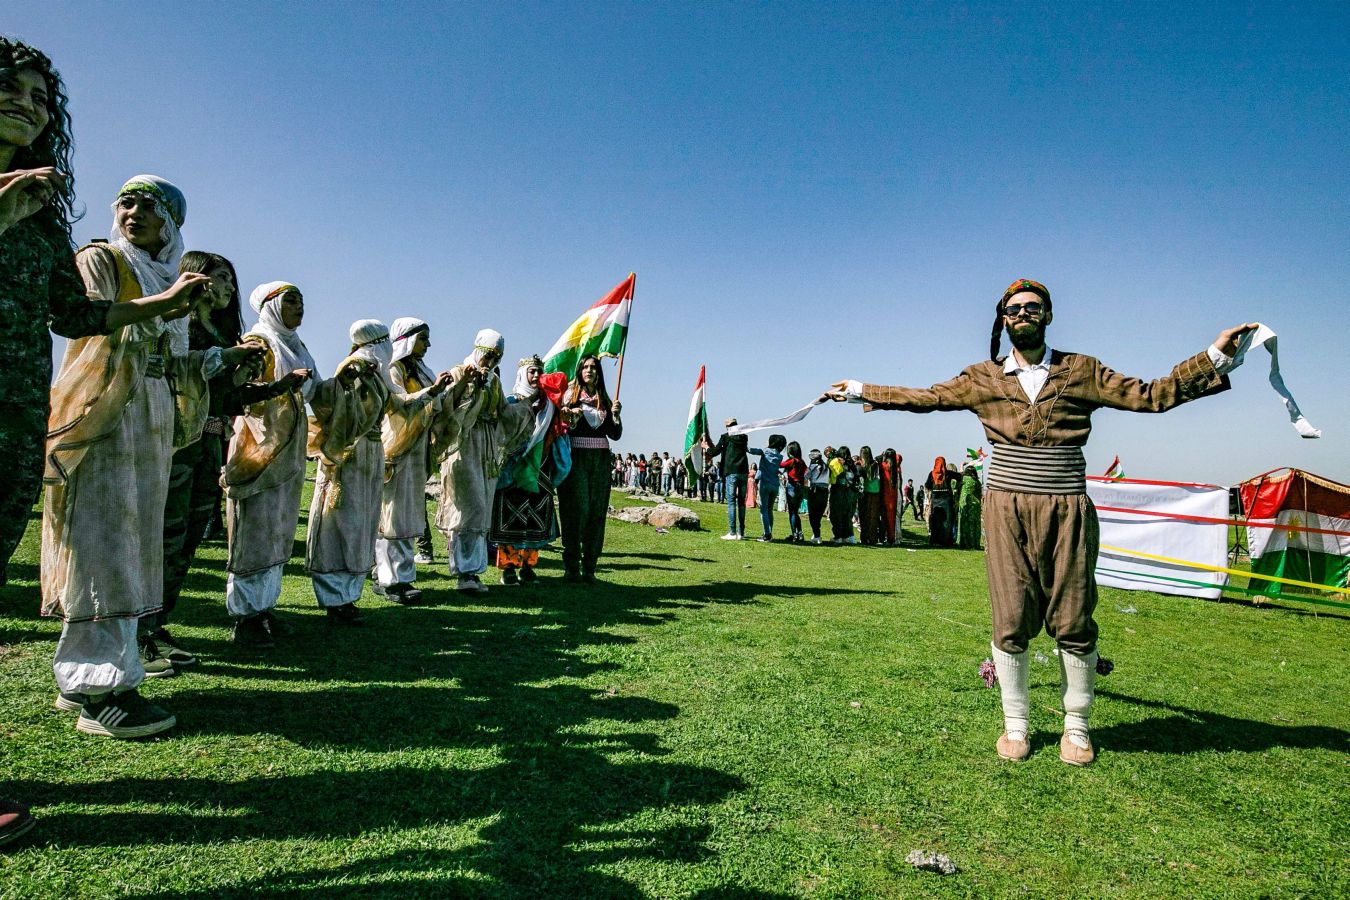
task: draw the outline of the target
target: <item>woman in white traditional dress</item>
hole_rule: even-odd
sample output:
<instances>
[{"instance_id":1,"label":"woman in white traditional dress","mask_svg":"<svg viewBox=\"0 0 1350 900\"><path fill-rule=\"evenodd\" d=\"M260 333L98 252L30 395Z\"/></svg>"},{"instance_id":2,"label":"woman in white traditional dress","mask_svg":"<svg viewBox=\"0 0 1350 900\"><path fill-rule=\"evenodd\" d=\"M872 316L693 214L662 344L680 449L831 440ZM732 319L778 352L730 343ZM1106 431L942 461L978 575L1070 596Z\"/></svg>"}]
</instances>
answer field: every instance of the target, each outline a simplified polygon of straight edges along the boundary
<instances>
[{"instance_id":1,"label":"woman in white traditional dress","mask_svg":"<svg viewBox=\"0 0 1350 900\"><path fill-rule=\"evenodd\" d=\"M441 463L441 497L436 524L446 535L450 550L449 572L457 577L456 590L471 592L487 592L480 575L488 568L487 535L490 524L492 499L504 455L499 428L501 417L527 418L530 410L523 406L507 407L497 368L504 350L503 335L490 328L478 332L472 354L451 371L453 383L437 438L447 448Z\"/></svg>"},{"instance_id":2,"label":"woman in white traditional dress","mask_svg":"<svg viewBox=\"0 0 1350 900\"><path fill-rule=\"evenodd\" d=\"M411 396L399 390L388 373L393 354L387 326L370 318L351 325L352 353L339 367L338 378L355 369L357 373L351 390L331 403L313 403L314 419L310 438L311 450L320 462L309 515L306 562L318 603L326 610L329 622L354 626L363 618L355 606L374 561L385 474L384 430L389 432L394 453L403 454L406 440L415 440L425 429L426 408L447 386L450 376Z\"/></svg>"},{"instance_id":3,"label":"woman in white traditional dress","mask_svg":"<svg viewBox=\"0 0 1350 900\"><path fill-rule=\"evenodd\" d=\"M426 493L430 454L429 439L434 419L442 407L441 393L451 384L452 376L447 372L436 377L423 361L430 344L430 330L426 323L413 317L402 317L394 320L390 332L392 359L387 368L394 390L413 397L438 385L435 399L424 407L421 414L405 417L387 413L382 431L385 459L385 477L376 547L375 590L400 603L415 603L421 596L415 586L416 569L415 543L427 528Z\"/></svg>"},{"instance_id":4,"label":"woman in white traditional dress","mask_svg":"<svg viewBox=\"0 0 1350 900\"><path fill-rule=\"evenodd\" d=\"M330 406L352 389L357 373L352 369L342 378L314 379L315 362L297 331L304 317L304 297L297 286L276 280L256 287L249 297L250 306L259 314L258 324L244 336L244 343L255 342L265 348L254 376L274 382L279 390L274 397L251 405L237 418L222 481L226 496L229 543L226 608L234 618L233 641L264 649L274 645L276 636L288 630L273 614L281 591L283 566L291 557L299 515L306 460L307 436L306 402Z\"/></svg>"},{"instance_id":5,"label":"woman in white traditional dress","mask_svg":"<svg viewBox=\"0 0 1350 900\"><path fill-rule=\"evenodd\" d=\"M58 709L79 713L76 728L85 733L121 738L141 737L173 728L176 718L140 697L138 687L146 674L136 640L137 620L163 607L163 519L172 451L197 439L205 422L208 378L250 355L244 346L187 353L183 319L206 276L176 273L187 202L176 186L156 176L141 175L124 184L113 205L114 223L107 243L82 247L75 261L91 298L111 302L121 312L112 333L70 341L53 388L46 457L41 576L44 615L61 615L65 621L54 659ZM168 323L163 315L181 317Z\"/></svg>"},{"instance_id":6,"label":"woman in white traditional dress","mask_svg":"<svg viewBox=\"0 0 1350 900\"><path fill-rule=\"evenodd\" d=\"M376 354L376 342L389 352L388 329L376 320L362 320L351 326L352 353L340 363L334 377L350 383L351 389L311 401L312 416L309 432L309 453L318 460L315 488L311 499L306 542L306 565L318 603L332 623L352 625L362 620L355 606L372 565L383 474L383 453L380 440L380 424L390 391L384 370L390 353Z\"/></svg>"}]
</instances>

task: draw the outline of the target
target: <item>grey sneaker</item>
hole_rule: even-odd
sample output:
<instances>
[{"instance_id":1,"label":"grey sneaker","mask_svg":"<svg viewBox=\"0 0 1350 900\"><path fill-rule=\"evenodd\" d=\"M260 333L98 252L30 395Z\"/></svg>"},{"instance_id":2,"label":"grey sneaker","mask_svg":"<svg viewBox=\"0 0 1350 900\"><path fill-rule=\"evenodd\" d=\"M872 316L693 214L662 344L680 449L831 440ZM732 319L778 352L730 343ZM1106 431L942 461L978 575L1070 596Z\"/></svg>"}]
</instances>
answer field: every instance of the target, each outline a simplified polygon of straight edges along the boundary
<instances>
[{"instance_id":1,"label":"grey sneaker","mask_svg":"<svg viewBox=\"0 0 1350 900\"><path fill-rule=\"evenodd\" d=\"M155 639L151 637L140 638L140 658L145 671L145 678L173 677L178 674L171 659L163 652Z\"/></svg>"},{"instance_id":2,"label":"grey sneaker","mask_svg":"<svg viewBox=\"0 0 1350 900\"><path fill-rule=\"evenodd\" d=\"M475 575L462 575L458 577L455 590L463 592L485 593L489 590L487 585L483 584L479 577Z\"/></svg>"},{"instance_id":3,"label":"grey sneaker","mask_svg":"<svg viewBox=\"0 0 1350 900\"><path fill-rule=\"evenodd\" d=\"M144 737L165 731L177 725L175 717L141 697L136 689L119 694L109 693L96 700L92 697L84 704L76 724L76 729L87 734L124 739Z\"/></svg>"},{"instance_id":4,"label":"grey sneaker","mask_svg":"<svg viewBox=\"0 0 1350 900\"><path fill-rule=\"evenodd\" d=\"M418 564L430 564L434 563L434 557L430 554L421 552L415 553L414 561Z\"/></svg>"},{"instance_id":5,"label":"grey sneaker","mask_svg":"<svg viewBox=\"0 0 1350 900\"><path fill-rule=\"evenodd\" d=\"M197 665L198 661L196 657L180 645L170 634L165 627L161 627L150 634L150 637L156 641L163 655L167 657L174 666L178 668Z\"/></svg>"},{"instance_id":6,"label":"grey sneaker","mask_svg":"<svg viewBox=\"0 0 1350 900\"><path fill-rule=\"evenodd\" d=\"M59 692L53 704L56 711L78 713L89 700L89 695L75 692Z\"/></svg>"}]
</instances>

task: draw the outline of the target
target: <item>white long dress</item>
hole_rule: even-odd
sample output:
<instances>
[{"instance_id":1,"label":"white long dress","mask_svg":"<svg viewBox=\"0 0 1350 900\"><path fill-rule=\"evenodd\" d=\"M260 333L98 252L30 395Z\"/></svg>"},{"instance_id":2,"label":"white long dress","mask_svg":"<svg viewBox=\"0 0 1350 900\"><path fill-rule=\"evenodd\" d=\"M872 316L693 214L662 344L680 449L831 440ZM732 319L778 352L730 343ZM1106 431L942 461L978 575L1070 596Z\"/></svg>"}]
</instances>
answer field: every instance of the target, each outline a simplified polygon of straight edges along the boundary
<instances>
[{"instance_id":1,"label":"white long dress","mask_svg":"<svg viewBox=\"0 0 1350 900\"><path fill-rule=\"evenodd\" d=\"M150 358L158 350L170 350L159 318L121 328L113 334L70 342L53 389L53 419L63 418L63 399L83 390L88 398L116 399L100 410L95 402L74 429L54 421L59 433L50 439L42 534L42 586L44 614L61 615L65 621L53 664L59 691L92 694L135 688L145 676L136 641L137 619L162 608L163 568L163 520L175 431L175 401L167 379L146 374ZM113 249L91 248L80 251L75 261L91 298L116 302L125 293ZM220 372L219 349L164 357L165 374L204 397L205 379ZM81 431L98 432L80 439ZM169 285L152 285L158 293Z\"/></svg>"}]
</instances>

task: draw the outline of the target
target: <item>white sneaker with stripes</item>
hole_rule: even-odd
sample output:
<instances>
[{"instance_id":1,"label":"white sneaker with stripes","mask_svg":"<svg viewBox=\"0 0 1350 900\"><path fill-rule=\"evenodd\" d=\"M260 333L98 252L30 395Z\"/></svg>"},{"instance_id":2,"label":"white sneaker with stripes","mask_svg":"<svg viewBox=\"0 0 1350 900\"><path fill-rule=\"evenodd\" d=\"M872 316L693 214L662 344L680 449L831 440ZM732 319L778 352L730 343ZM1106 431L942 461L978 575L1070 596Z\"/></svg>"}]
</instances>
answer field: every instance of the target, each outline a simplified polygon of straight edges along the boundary
<instances>
[{"instance_id":1,"label":"white sneaker with stripes","mask_svg":"<svg viewBox=\"0 0 1350 900\"><path fill-rule=\"evenodd\" d=\"M177 725L175 717L141 697L136 689L119 693L110 693L95 699L92 695L82 708L76 724L77 730L89 734L123 739L145 737L165 731Z\"/></svg>"}]
</instances>

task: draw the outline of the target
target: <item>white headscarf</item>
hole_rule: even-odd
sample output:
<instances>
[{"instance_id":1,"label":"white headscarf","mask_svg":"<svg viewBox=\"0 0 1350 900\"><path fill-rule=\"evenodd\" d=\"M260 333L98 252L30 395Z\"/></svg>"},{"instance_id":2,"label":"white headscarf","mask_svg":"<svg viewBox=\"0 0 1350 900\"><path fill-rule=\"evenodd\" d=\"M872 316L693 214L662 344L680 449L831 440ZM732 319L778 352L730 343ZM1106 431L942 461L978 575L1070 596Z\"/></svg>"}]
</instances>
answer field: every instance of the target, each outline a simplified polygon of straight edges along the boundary
<instances>
[{"instance_id":1,"label":"white headscarf","mask_svg":"<svg viewBox=\"0 0 1350 900\"><path fill-rule=\"evenodd\" d=\"M525 403L532 404L541 394L541 390L537 385L531 389L528 380L528 373L530 368L538 368L542 376L544 367L537 357L531 357L520 361L513 386L513 394Z\"/></svg>"},{"instance_id":2,"label":"white headscarf","mask_svg":"<svg viewBox=\"0 0 1350 900\"><path fill-rule=\"evenodd\" d=\"M112 204L113 218L108 242L119 251L135 276L145 298L162 293L177 280L177 265L185 248L179 227L185 221L186 201L180 189L166 180L153 175L138 175L130 180L121 188ZM164 246L154 257L128 240L117 225L116 216L120 199L125 193L143 193L153 199L156 214L164 220L159 236ZM188 317L181 317L162 325L171 335L171 348L174 355L185 355L188 351Z\"/></svg>"},{"instance_id":3,"label":"white headscarf","mask_svg":"<svg viewBox=\"0 0 1350 900\"><path fill-rule=\"evenodd\" d=\"M529 405L542 396L542 391L537 385L532 389L528 383L528 373L530 368L538 368L543 375L543 364L537 357L531 357L520 361L512 394L522 403ZM552 403L544 402L541 409L535 415L535 421L531 436L520 455L527 453L545 437L553 418L555 410Z\"/></svg>"},{"instance_id":4,"label":"white headscarf","mask_svg":"<svg viewBox=\"0 0 1350 900\"><path fill-rule=\"evenodd\" d=\"M308 368L314 376L305 381L301 389L306 399L312 395L318 374L317 365L296 331L285 326L279 310L281 295L289 291L300 293L298 288L287 282L275 281L260 285L253 290L249 298L250 305L259 315L258 324L251 330L269 337L277 354L278 377L283 376L298 368Z\"/></svg>"},{"instance_id":5,"label":"white headscarf","mask_svg":"<svg viewBox=\"0 0 1350 900\"><path fill-rule=\"evenodd\" d=\"M476 336L474 351L464 361L465 365L481 367L483 359L486 353L495 352L500 360L504 350L504 338L500 333L492 329L481 329Z\"/></svg>"},{"instance_id":6,"label":"white headscarf","mask_svg":"<svg viewBox=\"0 0 1350 900\"><path fill-rule=\"evenodd\" d=\"M351 355L373 363L387 387L396 392L403 393L403 387L394 383L389 369L393 359L393 349L389 339L390 331L383 323L373 319L364 319L353 323L349 330L349 336L354 347Z\"/></svg>"},{"instance_id":7,"label":"white headscarf","mask_svg":"<svg viewBox=\"0 0 1350 900\"><path fill-rule=\"evenodd\" d=\"M425 332L429 334L429 328L422 320L411 317L400 317L393 321L390 331L393 349L392 362L396 363L405 359L411 359L410 363L404 364L413 366L424 387L429 385L437 378L424 361L413 356L413 351L418 335Z\"/></svg>"}]
</instances>

